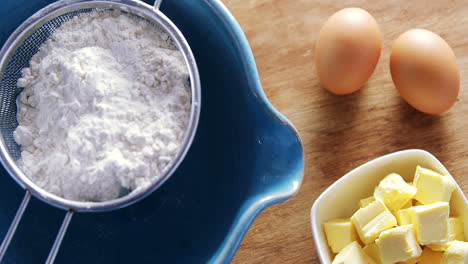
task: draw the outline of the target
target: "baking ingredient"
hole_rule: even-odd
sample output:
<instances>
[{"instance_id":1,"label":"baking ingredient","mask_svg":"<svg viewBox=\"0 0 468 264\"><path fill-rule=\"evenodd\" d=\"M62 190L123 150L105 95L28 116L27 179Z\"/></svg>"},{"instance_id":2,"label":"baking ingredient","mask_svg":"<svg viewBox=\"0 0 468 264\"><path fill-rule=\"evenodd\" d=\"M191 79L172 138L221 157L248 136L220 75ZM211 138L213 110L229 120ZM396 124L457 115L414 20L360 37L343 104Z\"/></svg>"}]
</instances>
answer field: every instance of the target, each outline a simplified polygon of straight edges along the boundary
<instances>
[{"instance_id":1,"label":"baking ingredient","mask_svg":"<svg viewBox=\"0 0 468 264\"><path fill-rule=\"evenodd\" d=\"M387 206L390 211L395 212L397 211L410 201L417 192L416 188L406 183L401 176L395 173L391 173L382 180L377 187L374 192L374 197L382 201Z\"/></svg>"},{"instance_id":2,"label":"baking ingredient","mask_svg":"<svg viewBox=\"0 0 468 264\"><path fill-rule=\"evenodd\" d=\"M374 264L374 261L368 256L364 253L360 245L355 241L349 244L339 252L333 261L332 264Z\"/></svg>"},{"instance_id":3,"label":"baking ingredient","mask_svg":"<svg viewBox=\"0 0 468 264\"><path fill-rule=\"evenodd\" d=\"M395 213L397 219L398 225L407 225L411 224L411 213L410 215L411 210L410 208L407 208L399 210L396 214Z\"/></svg>"},{"instance_id":4,"label":"baking ingredient","mask_svg":"<svg viewBox=\"0 0 468 264\"><path fill-rule=\"evenodd\" d=\"M448 242L440 244L428 244L427 247L428 247L435 251L445 251L450 245L450 241L458 240L459 241L463 241L464 239L464 231L463 222L461 218L462 217L450 217L449 220L449 229Z\"/></svg>"},{"instance_id":5,"label":"baking ingredient","mask_svg":"<svg viewBox=\"0 0 468 264\"><path fill-rule=\"evenodd\" d=\"M379 249L380 254L381 258L383 264L389 264L401 261L406 261L406 260L420 256L422 251L420 246L415 239L413 229L411 225L403 225L383 231L375 242Z\"/></svg>"},{"instance_id":6,"label":"baking ingredient","mask_svg":"<svg viewBox=\"0 0 468 264\"><path fill-rule=\"evenodd\" d=\"M402 209L404 209L409 208L413 206L413 200L411 199L409 200L408 201L408 202L404 204L401 208Z\"/></svg>"},{"instance_id":7,"label":"baking ingredient","mask_svg":"<svg viewBox=\"0 0 468 264\"><path fill-rule=\"evenodd\" d=\"M370 197L363 199L360 200L359 205L360 208L366 207L367 205L375 201L375 197L374 196L370 196Z\"/></svg>"},{"instance_id":8,"label":"baking ingredient","mask_svg":"<svg viewBox=\"0 0 468 264\"><path fill-rule=\"evenodd\" d=\"M341 95L351 93L360 89L367 81L373 72L380 57L382 41L381 33L378 25L374 18L365 10L358 8L345 8L335 13L325 22L320 31L316 42L315 51L315 63L318 76L324 88L333 93Z\"/></svg>"},{"instance_id":9,"label":"baking ingredient","mask_svg":"<svg viewBox=\"0 0 468 264\"><path fill-rule=\"evenodd\" d=\"M421 262L419 262L420 256L418 257L412 258L405 261L399 262L397 263L400 264L419 264L417 263L421 264Z\"/></svg>"},{"instance_id":10,"label":"baking ingredient","mask_svg":"<svg viewBox=\"0 0 468 264\"><path fill-rule=\"evenodd\" d=\"M424 264L440 264L444 253L443 252L435 251L431 250L429 247L425 247L422 252L421 256L419 258L419 263Z\"/></svg>"},{"instance_id":11,"label":"baking ingredient","mask_svg":"<svg viewBox=\"0 0 468 264\"><path fill-rule=\"evenodd\" d=\"M461 264L468 263L468 244L467 242L457 241L453 241L452 243L451 241L451 246L446 250L442 258L441 264Z\"/></svg>"},{"instance_id":12,"label":"baking ingredient","mask_svg":"<svg viewBox=\"0 0 468 264\"><path fill-rule=\"evenodd\" d=\"M411 217L411 222L415 230L417 241L422 245L434 243L440 244L448 241L449 229L449 204L446 202L436 202L436 203L411 207L410 211Z\"/></svg>"},{"instance_id":13,"label":"baking ingredient","mask_svg":"<svg viewBox=\"0 0 468 264\"><path fill-rule=\"evenodd\" d=\"M380 255L380 251L378 247L375 242L370 244L365 245L363 249L364 253L370 257L376 264L382 264L381 256Z\"/></svg>"},{"instance_id":14,"label":"baking ingredient","mask_svg":"<svg viewBox=\"0 0 468 264\"><path fill-rule=\"evenodd\" d=\"M438 35L430 31L422 29L411 29L399 36L393 45L390 58L390 69L392 78L395 85L403 99L416 109L423 112L431 114L439 114L448 110L455 102L458 96L460 83L460 74L455 55L449 45Z\"/></svg>"},{"instance_id":15,"label":"baking ingredient","mask_svg":"<svg viewBox=\"0 0 468 264\"><path fill-rule=\"evenodd\" d=\"M380 200L376 200L365 207L358 210L351 218L351 220L360 238L363 243L368 244L374 242L381 232L385 230L389 229L397 225L396 219Z\"/></svg>"},{"instance_id":16,"label":"baking ingredient","mask_svg":"<svg viewBox=\"0 0 468 264\"><path fill-rule=\"evenodd\" d=\"M40 47L40 51L33 57L28 68L23 69L22 76L18 81L18 86L24 88L18 99L18 117L19 125L14 134L15 141L22 146L22 158L26 174L43 189L67 199L86 201L103 201L117 198L123 193L146 186L162 173L176 154L184 137L190 114L190 92L187 86L188 71L181 53L174 48L167 34L145 22L117 12L104 11L80 15L65 23Z\"/></svg>"},{"instance_id":17,"label":"baking ingredient","mask_svg":"<svg viewBox=\"0 0 468 264\"><path fill-rule=\"evenodd\" d=\"M451 245L453 241L449 241L444 243L438 244L429 244L425 246L429 248L432 250L442 252L447 250Z\"/></svg>"},{"instance_id":18,"label":"baking ingredient","mask_svg":"<svg viewBox=\"0 0 468 264\"><path fill-rule=\"evenodd\" d=\"M449 241L456 240L464 241L464 230L463 221L461 217L453 217L449 218Z\"/></svg>"},{"instance_id":19,"label":"baking ingredient","mask_svg":"<svg viewBox=\"0 0 468 264\"><path fill-rule=\"evenodd\" d=\"M333 253L337 253L341 251L345 246L352 242L357 240L357 235L353 225L349 219L336 219L329 221L324 224L324 228L328 243Z\"/></svg>"},{"instance_id":20,"label":"baking ingredient","mask_svg":"<svg viewBox=\"0 0 468 264\"><path fill-rule=\"evenodd\" d=\"M424 264L439 263L442 256L451 246L464 241L464 222L462 217L450 215L450 203L451 194L456 185L453 179L448 175L444 175L417 165L412 183L407 183L397 173L392 173L383 178L377 186L373 196L359 200L359 208L351 217L351 224L357 231L359 238L352 242L364 244L362 251L376 263ZM425 190L422 194L430 198L431 203L423 204L408 197L401 209L392 212L387 208L397 201L401 201L398 196L407 196L407 190L411 189L413 194L420 192L416 185ZM436 183L446 186L434 188L431 179L436 179ZM451 252L450 263L454 263L455 253ZM462 244L462 249L457 250L458 257L464 249ZM331 239L335 240L340 236L335 234ZM398 197L388 197L392 194ZM396 191L395 186L401 187ZM335 220L328 221L332 224Z\"/></svg>"},{"instance_id":21,"label":"baking ingredient","mask_svg":"<svg viewBox=\"0 0 468 264\"><path fill-rule=\"evenodd\" d=\"M431 170L417 166L414 179L412 184L417 188L417 192L414 198L423 204L429 204L441 201L449 202L452 193L455 188L455 184L451 178L447 176L443 175Z\"/></svg>"}]
</instances>

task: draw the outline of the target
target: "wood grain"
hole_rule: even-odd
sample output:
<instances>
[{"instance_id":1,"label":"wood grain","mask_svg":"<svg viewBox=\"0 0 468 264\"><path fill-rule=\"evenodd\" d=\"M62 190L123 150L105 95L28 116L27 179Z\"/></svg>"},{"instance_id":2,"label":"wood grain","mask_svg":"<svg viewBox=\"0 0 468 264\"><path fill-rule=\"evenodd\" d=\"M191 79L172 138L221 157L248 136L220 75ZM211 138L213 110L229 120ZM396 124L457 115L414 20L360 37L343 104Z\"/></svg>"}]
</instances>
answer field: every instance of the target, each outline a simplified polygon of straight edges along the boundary
<instances>
[{"instance_id":1,"label":"wood grain","mask_svg":"<svg viewBox=\"0 0 468 264\"><path fill-rule=\"evenodd\" d=\"M293 200L267 208L253 223L234 258L233 263L318 263L309 220L310 209L317 197L331 184L352 169L379 156L403 149L416 148L424 149L432 153L445 165L461 186L464 192L468 194L468 105L465 101L468 94L467 84L468 62L468 6L465 1L436 1L416 0L412 1L394 0L390 1L360 0L353 1L337 0L332 1L314 0L222 0L243 28L251 46L265 93L275 107L291 120L299 131L303 141L305 152L305 176L300 192ZM449 112L436 116L427 115L414 110L400 98L391 80L389 69L389 57L392 43L402 33L411 28L423 28L436 32L448 42L456 54L461 74L461 90L457 103ZM373 15L379 24L383 35L383 49L377 68L368 83L358 92L345 96L336 96L324 90L318 81L314 63L314 44L321 26L331 14L342 8L356 6L365 9Z\"/></svg>"}]
</instances>

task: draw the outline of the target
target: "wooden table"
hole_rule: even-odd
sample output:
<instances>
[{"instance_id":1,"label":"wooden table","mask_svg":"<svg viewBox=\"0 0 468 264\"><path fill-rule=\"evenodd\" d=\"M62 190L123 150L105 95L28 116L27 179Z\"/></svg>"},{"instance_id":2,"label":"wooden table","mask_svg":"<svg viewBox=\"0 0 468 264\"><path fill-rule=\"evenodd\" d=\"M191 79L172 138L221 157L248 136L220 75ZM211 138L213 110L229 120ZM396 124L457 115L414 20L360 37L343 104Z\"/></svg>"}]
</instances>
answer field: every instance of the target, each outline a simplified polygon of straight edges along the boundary
<instances>
[{"instance_id":1,"label":"wooden table","mask_svg":"<svg viewBox=\"0 0 468 264\"><path fill-rule=\"evenodd\" d=\"M464 192L468 194L468 103L464 102L468 95L468 4L464 0L450 1L431 1L421 0L411 1L395 0L389 1L299 0L222 0L243 28L252 49L263 87L272 104L295 124L302 138L305 151L305 174L301 189L297 196L285 203L272 206L264 211L253 223L234 258L233 263L318 263L309 220L310 209L317 197L331 184L352 169L379 156L403 149L418 148L431 152L444 164L461 186ZM392 82L389 70L389 57L392 43L402 33L411 28L423 28L436 32L448 42L457 57L461 74L461 88L458 101L448 112L435 116L424 114L413 109L401 99ZM352 6L357 6L365 9L372 14L379 24L383 37L383 49L376 70L366 85L358 92L345 96L333 95L322 88L317 77L314 62L314 45L321 26L331 14L340 9Z\"/></svg>"}]
</instances>

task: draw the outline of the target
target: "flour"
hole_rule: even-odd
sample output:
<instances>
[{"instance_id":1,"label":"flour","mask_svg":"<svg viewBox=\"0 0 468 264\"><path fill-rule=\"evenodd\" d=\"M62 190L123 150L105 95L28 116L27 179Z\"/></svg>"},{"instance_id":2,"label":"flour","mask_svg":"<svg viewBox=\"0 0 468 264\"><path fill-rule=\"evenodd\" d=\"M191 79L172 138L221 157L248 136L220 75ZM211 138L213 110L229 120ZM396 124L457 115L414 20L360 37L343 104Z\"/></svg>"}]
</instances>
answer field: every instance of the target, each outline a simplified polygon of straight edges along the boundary
<instances>
[{"instance_id":1,"label":"flour","mask_svg":"<svg viewBox=\"0 0 468 264\"><path fill-rule=\"evenodd\" d=\"M29 68L24 69L17 85L24 88L18 99L18 126L14 133L15 141L22 146L21 154L26 174L43 189L67 199L86 201L103 201L117 198L125 191L147 186L154 178L159 176L178 151L188 125L190 113L190 92L187 85L188 71L181 53L173 48L167 34L144 22L120 13L108 12L96 12L78 16L63 24L41 47L39 52L32 58Z\"/></svg>"}]
</instances>

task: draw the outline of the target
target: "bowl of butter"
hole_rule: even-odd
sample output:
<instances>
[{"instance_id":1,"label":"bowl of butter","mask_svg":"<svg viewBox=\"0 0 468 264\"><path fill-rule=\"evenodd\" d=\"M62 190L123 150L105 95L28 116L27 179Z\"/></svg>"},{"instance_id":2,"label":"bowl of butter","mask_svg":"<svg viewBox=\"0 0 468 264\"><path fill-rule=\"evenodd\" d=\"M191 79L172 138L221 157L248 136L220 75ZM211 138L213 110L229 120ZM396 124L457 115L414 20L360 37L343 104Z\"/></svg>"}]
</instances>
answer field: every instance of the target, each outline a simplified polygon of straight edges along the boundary
<instances>
[{"instance_id":1,"label":"bowl of butter","mask_svg":"<svg viewBox=\"0 0 468 264\"><path fill-rule=\"evenodd\" d=\"M389 154L371 161L349 172L324 191L311 208L311 227L320 262L324 264L351 263L355 264L420 263L468 263L468 244L467 240L468 226L468 201L457 183L440 161L427 151L414 149Z\"/></svg>"}]
</instances>

